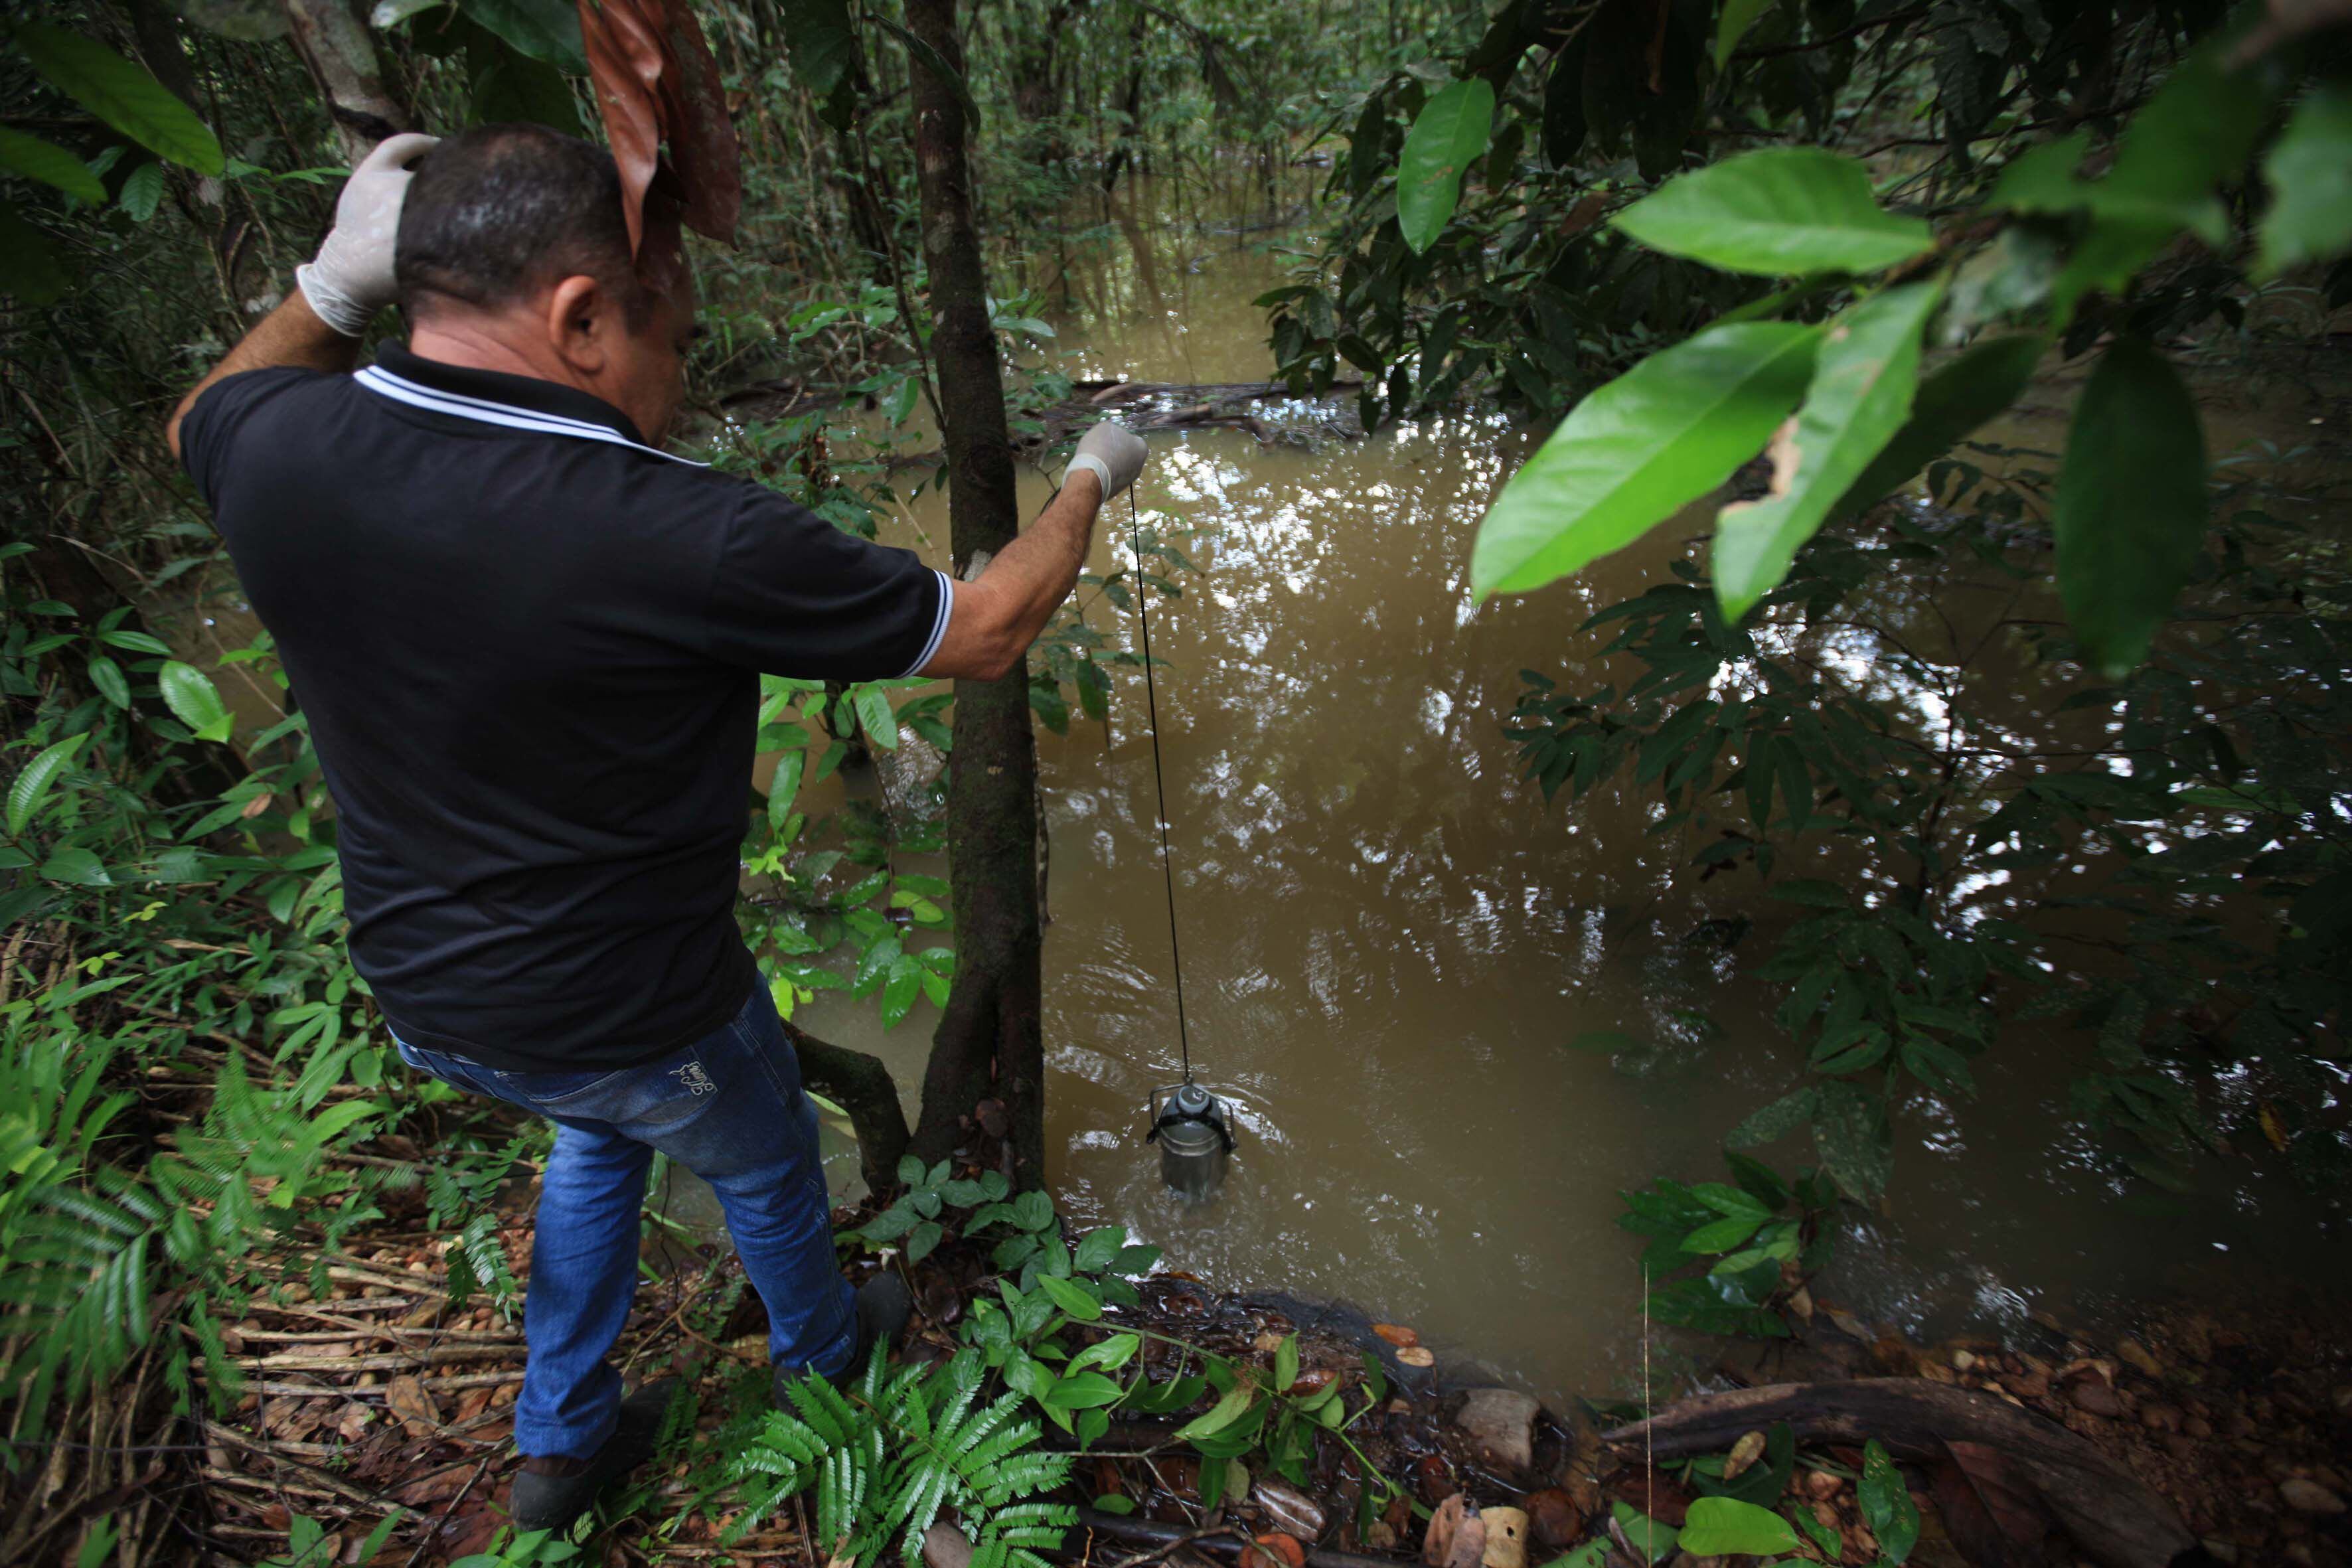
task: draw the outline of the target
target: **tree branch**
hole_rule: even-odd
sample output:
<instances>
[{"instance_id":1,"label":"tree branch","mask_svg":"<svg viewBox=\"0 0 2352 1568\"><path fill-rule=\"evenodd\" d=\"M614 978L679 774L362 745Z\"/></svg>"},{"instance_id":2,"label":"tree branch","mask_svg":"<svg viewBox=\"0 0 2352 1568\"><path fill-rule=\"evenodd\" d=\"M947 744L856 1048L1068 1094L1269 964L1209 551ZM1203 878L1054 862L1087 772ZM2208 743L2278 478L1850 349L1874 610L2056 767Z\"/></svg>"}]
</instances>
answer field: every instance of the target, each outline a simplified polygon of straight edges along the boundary
<instances>
[{"instance_id":1,"label":"tree branch","mask_svg":"<svg viewBox=\"0 0 2352 1568\"><path fill-rule=\"evenodd\" d=\"M803 1084L840 1104L849 1116L860 1145L861 1166L868 1186L880 1193L897 1184L896 1167L910 1143L910 1132L893 1078L879 1058L818 1039L784 1020L782 1026L798 1058Z\"/></svg>"}]
</instances>

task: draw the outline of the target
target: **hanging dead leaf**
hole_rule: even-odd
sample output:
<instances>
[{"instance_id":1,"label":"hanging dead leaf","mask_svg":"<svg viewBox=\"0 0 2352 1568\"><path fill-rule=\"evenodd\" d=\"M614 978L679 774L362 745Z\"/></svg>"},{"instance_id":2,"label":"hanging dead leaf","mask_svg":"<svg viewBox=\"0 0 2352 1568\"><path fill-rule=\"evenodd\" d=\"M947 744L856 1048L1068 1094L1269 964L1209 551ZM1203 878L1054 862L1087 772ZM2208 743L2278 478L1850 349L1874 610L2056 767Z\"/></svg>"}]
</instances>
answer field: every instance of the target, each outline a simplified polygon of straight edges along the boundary
<instances>
[{"instance_id":1,"label":"hanging dead leaf","mask_svg":"<svg viewBox=\"0 0 2352 1568\"><path fill-rule=\"evenodd\" d=\"M598 107L622 180L625 213L633 249L642 255L647 232L647 193L665 187L685 226L721 242L732 243L740 208L740 155L717 68L688 0L577 0L583 38Z\"/></svg>"}]
</instances>

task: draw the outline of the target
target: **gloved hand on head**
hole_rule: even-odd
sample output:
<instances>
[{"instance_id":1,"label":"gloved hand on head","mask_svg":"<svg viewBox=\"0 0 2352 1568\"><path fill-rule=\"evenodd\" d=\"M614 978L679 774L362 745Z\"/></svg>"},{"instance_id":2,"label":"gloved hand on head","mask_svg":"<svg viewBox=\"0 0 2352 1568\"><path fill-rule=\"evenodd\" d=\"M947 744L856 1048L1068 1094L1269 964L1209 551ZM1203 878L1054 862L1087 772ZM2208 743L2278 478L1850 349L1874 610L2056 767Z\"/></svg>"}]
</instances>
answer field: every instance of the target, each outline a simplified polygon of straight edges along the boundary
<instances>
[{"instance_id":1,"label":"gloved hand on head","mask_svg":"<svg viewBox=\"0 0 2352 1568\"><path fill-rule=\"evenodd\" d=\"M334 226L313 261L297 268L296 282L316 315L337 332L357 338L375 313L395 298L394 255L400 213L412 174L407 165L437 143L438 137L410 132L385 139L353 171L339 197Z\"/></svg>"},{"instance_id":2,"label":"gloved hand on head","mask_svg":"<svg viewBox=\"0 0 2352 1568\"><path fill-rule=\"evenodd\" d=\"M1132 484L1142 470L1149 450L1143 439L1115 422L1106 421L1094 426L1081 438L1067 470L1073 473L1083 468L1095 473L1101 484L1101 500L1105 502Z\"/></svg>"}]
</instances>

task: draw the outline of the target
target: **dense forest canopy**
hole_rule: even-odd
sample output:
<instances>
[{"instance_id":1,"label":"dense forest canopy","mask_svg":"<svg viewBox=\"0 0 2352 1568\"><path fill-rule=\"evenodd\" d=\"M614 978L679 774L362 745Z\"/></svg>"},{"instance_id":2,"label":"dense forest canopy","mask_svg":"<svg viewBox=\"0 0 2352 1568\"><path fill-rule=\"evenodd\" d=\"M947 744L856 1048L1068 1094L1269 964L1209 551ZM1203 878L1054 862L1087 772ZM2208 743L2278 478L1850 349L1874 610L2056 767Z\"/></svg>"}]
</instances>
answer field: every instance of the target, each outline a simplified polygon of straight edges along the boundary
<instances>
[{"instance_id":1,"label":"dense forest canopy","mask_svg":"<svg viewBox=\"0 0 2352 1568\"><path fill-rule=\"evenodd\" d=\"M684 200L707 329L689 363L689 444L869 538L918 488L948 489L959 568L1013 537L1016 466L1059 455L1087 397L1056 360L1048 249L1110 231L1108 195L1147 175L1198 190L1313 179L1305 234L1265 310L1268 379L1351 415L1361 437L1452 410L1499 408L1545 434L1495 494L1459 574L1472 596L1536 595L1667 525L1696 534L1665 582L1558 627L1563 669L1529 669L1506 726L1559 816L1611 790L1642 800L1688 882L1737 881L1754 912L1708 934L1775 987L1787 1084L1725 1135L1737 1184L1626 1178L1659 1321L1774 1336L1832 1250L1837 1205L1887 1194L1925 1115L1977 1115L1978 1058L2006 1048L2068 1053L2074 1118L2125 1181L2187 1187L2226 1149L2266 1149L2336 1205L2352 1169L2342 1031L2352 910L2343 777L2352 731L2340 428L2242 462L2205 429L2193 354L2213 345L2315 364L2352 305L2352 41L2340 4L2123 5L2061 0L1390 0L1264 7L1214 0L111 0L17 9L0 21L0 485L6 807L0 874L0 1397L20 1449L73 1429L152 1442L232 1410L249 1381L232 1324L295 1279L323 1299L372 1233L433 1236L451 1301L518 1302L495 1200L546 1137L404 1071L344 945L333 805L268 633L228 616L233 574L161 430L173 402L289 288L355 158L392 132L525 119L612 141L630 184ZM1058 1543L1066 1463L1025 1450L1045 1424L1093 1442L1119 1416L1182 1417L1202 1504L1339 1454L1369 1526L1404 1496L1349 1436L1386 1391L1205 1353L1154 1383L1139 1336L1078 1339L1155 1259L1113 1228L1064 1238L1046 1188L1034 729L1097 721L1143 661L1101 612L1183 596L1198 574L1178 531L1138 524L1131 561L1100 574L1003 682L762 680L760 741L775 771L746 801L740 922L787 1018L824 990L937 1034L912 1120L879 1059L793 1030L810 1082L856 1131L875 1204L845 1244L905 1258L982 1235L1003 1291L963 1318L964 1355L739 1434L740 1525L809 1495L829 1549L911 1558L942 1507L962 1513L991 1565ZM0 1528L10 1561L163 1552L168 1509L105 1537L36 1507ZM658 93L614 97L600 27L681 15ZM912 792L816 811L803 793L909 746L955 759ZM2000 422L2038 377L2081 384L2059 452L2005 446ZM937 1428L969 1441L940 1465L863 1484L824 1457L927 1442ZM69 1489L89 1513L125 1478L82 1465Z\"/></svg>"}]
</instances>

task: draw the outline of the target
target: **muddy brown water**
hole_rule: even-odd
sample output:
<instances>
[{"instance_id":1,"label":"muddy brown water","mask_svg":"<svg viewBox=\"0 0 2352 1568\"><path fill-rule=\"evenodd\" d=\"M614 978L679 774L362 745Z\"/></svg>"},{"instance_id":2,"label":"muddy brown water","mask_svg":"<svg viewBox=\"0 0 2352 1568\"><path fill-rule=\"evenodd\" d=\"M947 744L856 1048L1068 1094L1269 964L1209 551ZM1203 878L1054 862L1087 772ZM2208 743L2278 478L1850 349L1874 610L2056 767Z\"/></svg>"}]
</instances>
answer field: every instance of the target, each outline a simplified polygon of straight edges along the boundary
<instances>
[{"instance_id":1,"label":"muddy brown water","mask_svg":"<svg viewBox=\"0 0 2352 1568\"><path fill-rule=\"evenodd\" d=\"M1597 688L1599 638L1575 632L1588 613L1665 579L1696 518L1538 595L1473 605L1465 562L1483 505L1532 447L1530 432L1490 413L1463 411L1350 439L1267 446L1231 430L1159 434L1137 498L1147 521L1191 531L1201 575L1152 616L1187 1012L1196 1073L1238 1110L1242 1142L1222 1194L1196 1209L1172 1200L1142 1139L1146 1092L1179 1076L1170 948L1140 682L1120 680L1107 721L1039 737L1051 859L1045 961L1049 1140L1055 1191L1082 1223L1120 1222L1212 1282L1347 1300L1547 1398L1633 1387L1642 1358L1641 1287L1617 1193L1657 1174L1718 1179L1721 1135L1796 1079L1795 1054L1769 1020L1779 994L1740 972L1769 947L1771 907L1738 878L1698 888L1682 870L1691 846L1650 836L1651 795L1630 786L1547 807L1503 731L1524 667ZM1978 1101L1911 1107L1886 1213L1852 1215L1826 1292L1866 1318L1921 1331L2000 1331L2035 1310L2111 1320L2160 1293L2352 1277L2338 1217L2264 1159L2203 1160L2185 1195L2117 1175L2107 1148L2067 1116L2068 1079L2088 1064L2084 1042L2021 1023L1980 1063ZM1271 366L1256 296L1282 280L1286 233L1253 202L1171 196L1165 183L1136 203L1082 208L1093 236L1034 256L1035 280L1069 290L1056 321L1069 374L1212 384L1264 378ZM822 995L800 1016L818 1034L882 1054L911 1092L936 1016L926 1008L886 1033L868 1006ZM2311 439L2308 387L2242 384L2211 415L2217 456L2250 441ZM1971 685L2023 732L2073 687L2010 651ZM2076 382L2056 376L1996 437L2054 450ZM1737 955L1683 946L1676 939L1718 914L1760 922ZM926 495L895 539L927 551L948 537L944 504ZM1856 672L1924 724L1941 716L1935 692ZM1121 505L1089 561L1101 573L1128 561ZM1098 603L1089 619L1133 647L1133 620ZM1578 1038L1617 1030L1641 1046L1597 1055ZM1765 1152L1785 1167L1809 1156L1796 1140ZM1049 492L1035 474L1023 479L1028 516Z\"/></svg>"},{"instance_id":2,"label":"muddy brown water","mask_svg":"<svg viewBox=\"0 0 2352 1568\"><path fill-rule=\"evenodd\" d=\"M1457 411L1346 440L1328 410L1275 403L1265 411L1304 443L1264 445L1234 430L1159 434L1137 497L1146 521L1183 531L1201 574L1152 615L1160 729L1194 1068L1237 1111L1242 1144L1219 1197L1187 1208L1163 1190L1143 1134L1146 1093L1178 1077L1178 1038L1141 683L1121 679L1106 721L1039 735L1051 867L1045 961L1051 1181L1081 1225L1118 1221L1212 1283L1338 1300L1419 1330L1454 1376L1497 1376L1548 1399L1632 1391L1643 1360L1641 1284L1617 1193L1657 1176L1718 1178L1720 1138L1748 1112L1797 1082L1799 1058L1769 1020L1778 993L1742 973L1769 947L1774 912L1748 877L1693 882L1686 843L1653 835L1650 793L1625 785L1548 807L1503 731L1525 668L1589 689L1611 679L1583 618L1664 578L1704 518L1698 512L1540 594L1474 605L1465 572L1477 517L1535 436L1492 412ZM2035 1310L2112 1321L2158 1295L2352 1284L2339 1208L2310 1198L2275 1162L2246 1154L2194 1164L2195 1191L2169 1194L2118 1173L2109 1148L2069 1118L2066 1093L2088 1045L2045 1024L2012 1024L1979 1067L1975 1102L1913 1101L1901 1120L1895 1185L1882 1213L1849 1212L1824 1293L1867 1319L1920 1332L2002 1332ZM1304 182L1275 191L1147 182L1134 201L1081 203L1063 240L1033 252L1024 280L1051 299L1068 374L1208 384L1262 379L1271 369L1257 295L1280 282ZM2343 437L2342 373L2331 401L2299 377L2202 377L2216 452ZM824 993L796 1015L817 1034L882 1056L912 1103L936 1013L925 1005L887 1032L871 1005ZM2027 734L2073 687L2008 647L1983 659L1968 690ZM1923 726L1941 721L1940 696L1830 637L1812 649ZM2076 380L2055 374L1995 434L2016 446L2054 450ZM926 493L882 533L939 563L948 532L943 498ZM1758 928L1732 955L1677 940L1713 916L1751 917ZM1123 502L1093 548L1092 571L1125 564ZM1097 599L1091 624L1132 647L1133 619ZM835 1185L855 1185L855 1151L829 1133ZM667 1205L696 1226L716 1217L681 1184ZM224 647L247 639L232 605L215 605ZM1023 475L1026 516L1048 497L1046 475ZM1809 1157L1796 1141L1762 1152L1785 1168ZM1884 606L1906 628L1932 613L1916 603ZM1597 1052L1580 1038L1606 1030L1635 1043ZM1653 1336L1661 1363L1702 1352ZM1852 874L1801 857L1789 874ZM845 785L804 792L821 812ZM265 693L230 690L259 717Z\"/></svg>"}]
</instances>

